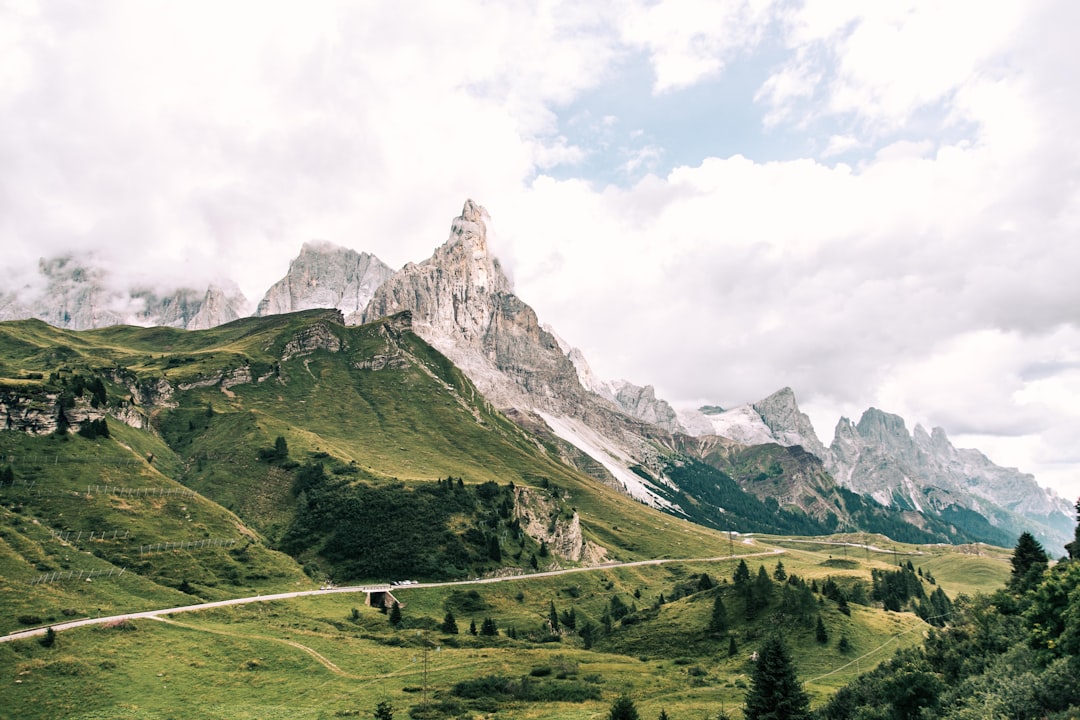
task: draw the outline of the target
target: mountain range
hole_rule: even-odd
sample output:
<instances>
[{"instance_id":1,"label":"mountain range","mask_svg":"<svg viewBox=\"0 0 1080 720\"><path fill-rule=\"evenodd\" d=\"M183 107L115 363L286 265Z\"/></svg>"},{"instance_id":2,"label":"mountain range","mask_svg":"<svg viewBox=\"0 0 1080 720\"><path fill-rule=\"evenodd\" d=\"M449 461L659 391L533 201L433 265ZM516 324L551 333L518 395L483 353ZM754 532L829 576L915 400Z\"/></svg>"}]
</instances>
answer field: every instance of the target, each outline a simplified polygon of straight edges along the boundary
<instances>
[{"instance_id":1,"label":"mountain range","mask_svg":"<svg viewBox=\"0 0 1080 720\"><path fill-rule=\"evenodd\" d=\"M842 417L826 447L787 387L760 401L733 408L706 407L679 413L650 387L596 378L581 351L569 346L520 298L487 243L487 212L470 199L451 224L449 237L429 258L394 271L374 256L325 243L306 243L284 277L268 288L254 315L261 317L324 308L336 310L346 325L370 324L388 317L409 317L409 328L464 371L486 402L557 453L561 460L649 506L724 530L746 530L747 517L761 515L759 529L783 532L880 531L915 542L986 542L1009 546L1023 529L1032 531L1047 547L1059 552L1073 532L1071 505L1019 470L999 467L977 450L955 449L942 428L907 430L903 418L870 407L856 423ZM37 318L59 328L80 330L125 324L202 330L238 320L248 303L232 285L158 292L140 286L118 291L102 269L70 256L40 261L40 291L27 287L0 295L0 320ZM761 508L734 510L754 498Z\"/></svg>"}]
</instances>

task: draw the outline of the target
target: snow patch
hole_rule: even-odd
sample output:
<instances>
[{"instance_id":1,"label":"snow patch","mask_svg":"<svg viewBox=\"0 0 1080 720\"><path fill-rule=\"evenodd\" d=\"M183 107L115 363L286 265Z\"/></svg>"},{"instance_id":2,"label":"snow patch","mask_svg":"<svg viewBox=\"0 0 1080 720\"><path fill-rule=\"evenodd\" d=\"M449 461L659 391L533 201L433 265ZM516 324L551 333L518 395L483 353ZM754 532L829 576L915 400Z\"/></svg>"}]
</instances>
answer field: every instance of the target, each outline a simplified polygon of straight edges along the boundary
<instances>
[{"instance_id":1,"label":"snow patch","mask_svg":"<svg viewBox=\"0 0 1080 720\"><path fill-rule=\"evenodd\" d=\"M613 475L631 497L652 507L681 513L678 507L658 494L651 484L631 470L629 466L635 462L630 456L582 422L573 418L557 417L541 411L535 411L558 437L571 444L598 462Z\"/></svg>"},{"instance_id":2,"label":"snow patch","mask_svg":"<svg viewBox=\"0 0 1080 720\"><path fill-rule=\"evenodd\" d=\"M746 445L758 445L777 442L776 438L757 412L749 405L741 405L718 414L703 416L711 423L714 434L727 438Z\"/></svg>"}]
</instances>

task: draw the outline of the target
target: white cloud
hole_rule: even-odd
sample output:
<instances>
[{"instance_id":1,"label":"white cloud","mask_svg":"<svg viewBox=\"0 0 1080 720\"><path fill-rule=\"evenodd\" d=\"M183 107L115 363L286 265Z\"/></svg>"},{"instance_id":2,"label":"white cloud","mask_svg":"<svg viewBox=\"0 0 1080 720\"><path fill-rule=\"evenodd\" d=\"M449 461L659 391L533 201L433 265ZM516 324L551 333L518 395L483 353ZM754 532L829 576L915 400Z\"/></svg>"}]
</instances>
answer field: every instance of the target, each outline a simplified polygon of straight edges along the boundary
<instances>
[{"instance_id":1,"label":"white cloud","mask_svg":"<svg viewBox=\"0 0 1080 720\"><path fill-rule=\"evenodd\" d=\"M628 2L620 15L620 29L622 38L631 45L644 48L648 52L656 77L653 90L658 93L680 89L717 75L734 52L757 45L771 20L771 11L776 3L771 0L737 0L733 2L718 3L707 0L661 0L657 2Z\"/></svg>"},{"instance_id":2,"label":"white cloud","mask_svg":"<svg viewBox=\"0 0 1080 720\"><path fill-rule=\"evenodd\" d=\"M987 438L1005 454L991 458L1060 480L1080 466L1071 454L1078 427L1075 368L1080 301L1080 191L1076 183L1080 97L1072 90L1080 58L1071 35L1080 7L1062 0L1040 4L904 2L563 3L540 1L497 5L464 3L266 4L104 2L0 8L0 239L6 277L23 277L42 255L93 248L113 272L192 282L233 275L253 301L284 272L303 241L320 238L375 253L393 266L425 258L443 239L465 196L485 203L494 218L493 247L514 273L519 293L604 375L653 384L671 401L705 398L726 405L757 399L791 384L827 439L838 412L856 415L870 403L957 436ZM628 187L598 187L586 178L555 180L543 172L582 166L605 143L614 143L619 120L604 108L577 120L594 130L590 144L560 135L559 114L586 91L612 81L629 58L647 55L659 94L711 80L778 38L783 56L757 95L772 137L799 137L821 157L755 162L751 154L701 158L669 171L647 163L671 155L649 137L637 161L652 172Z\"/></svg>"}]
</instances>

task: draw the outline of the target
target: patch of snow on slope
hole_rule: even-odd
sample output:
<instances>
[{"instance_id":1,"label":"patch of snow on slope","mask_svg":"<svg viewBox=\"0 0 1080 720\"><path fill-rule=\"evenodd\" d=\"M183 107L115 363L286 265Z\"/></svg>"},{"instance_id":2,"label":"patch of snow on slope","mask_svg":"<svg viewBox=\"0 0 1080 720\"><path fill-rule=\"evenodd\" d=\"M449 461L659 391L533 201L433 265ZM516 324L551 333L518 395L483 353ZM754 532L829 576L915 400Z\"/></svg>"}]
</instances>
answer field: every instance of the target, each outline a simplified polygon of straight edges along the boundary
<instances>
[{"instance_id":1,"label":"patch of snow on slope","mask_svg":"<svg viewBox=\"0 0 1080 720\"><path fill-rule=\"evenodd\" d=\"M918 492L912 480L908 477L904 476L903 481L910 500L918 512L925 512L918 500Z\"/></svg>"},{"instance_id":2,"label":"patch of snow on slope","mask_svg":"<svg viewBox=\"0 0 1080 720\"><path fill-rule=\"evenodd\" d=\"M556 435L580 450L598 462L614 476L618 482L622 484L630 496L650 506L680 512L679 508L669 501L659 495L647 481L632 471L629 466L634 462L626 453L615 447L606 439L581 422L571 418L553 416L543 412L536 411Z\"/></svg>"},{"instance_id":3,"label":"patch of snow on slope","mask_svg":"<svg viewBox=\"0 0 1080 720\"><path fill-rule=\"evenodd\" d=\"M777 442L776 438L757 412L750 405L742 405L718 414L704 416L711 422L714 434L727 438L746 445L758 445Z\"/></svg>"}]
</instances>

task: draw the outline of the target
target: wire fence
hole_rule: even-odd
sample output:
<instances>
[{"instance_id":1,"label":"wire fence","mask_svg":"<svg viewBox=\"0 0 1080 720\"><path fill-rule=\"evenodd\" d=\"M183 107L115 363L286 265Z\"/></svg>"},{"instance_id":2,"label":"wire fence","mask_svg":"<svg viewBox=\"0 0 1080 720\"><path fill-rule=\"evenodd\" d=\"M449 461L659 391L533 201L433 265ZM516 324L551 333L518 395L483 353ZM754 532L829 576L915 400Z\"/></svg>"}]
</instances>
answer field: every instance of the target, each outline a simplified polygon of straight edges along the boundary
<instances>
[{"instance_id":1,"label":"wire fence","mask_svg":"<svg viewBox=\"0 0 1080 720\"><path fill-rule=\"evenodd\" d=\"M60 571L39 575L30 581L31 585L59 582L66 580L90 580L94 578L111 577L118 577L124 574L127 568L122 568L118 569L114 567L107 570L80 570Z\"/></svg>"},{"instance_id":2,"label":"wire fence","mask_svg":"<svg viewBox=\"0 0 1080 720\"><path fill-rule=\"evenodd\" d=\"M135 488L111 486L88 485L86 495L100 494L113 495L125 497L196 497L196 492L186 488Z\"/></svg>"},{"instance_id":3,"label":"wire fence","mask_svg":"<svg viewBox=\"0 0 1080 720\"><path fill-rule=\"evenodd\" d=\"M35 481L25 481L0 482L0 490L8 490L22 492L34 497L76 496L110 495L120 497L169 497L194 498L199 495L195 491L185 488L138 488L104 485L87 485L85 494L77 490L69 490L43 487Z\"/></svg>"},{"instance_id":4,"label":"wire fence","mask_svg":"<svg viewBox=\"0 0 1080 720\"><path fill-rule=\"evenodd\" d=\"M237 544L237 540L233 539L205 539L196 541L170 542L156 543L139 546L139 552L141 557L149 554L171 550L183 550L198 549L214 547L231 547Z\"/></svg>"},{"instance_id":5,"label":"wire fence","mask_svg":"<svg viewBox=\"0 0 1080 720\"><path fill-rule=\"evenodd\" d=\"M0 457L0 464L6 464L14 466L23 465L50 465L71 464L94 465L132 466L139 466L146 465L146 461L129 457L101 458L72 457L56 455L52 456L42 455L9 455Z\"/></svg>"},{"instance_id":6,"label":"wire fence","mask_svg":"<svg viewBox=\"0 0 1080 720\"><path fill-rule=\"evenodd\" d=\"M88 541L99 540L97 541L124 539L129 538L129 530L119 531L120 530L106 531L91 531L59 530L53 529L52 534L60 540L76 543L80 542L84 536Z\"/></svg>"}]
</instances>

